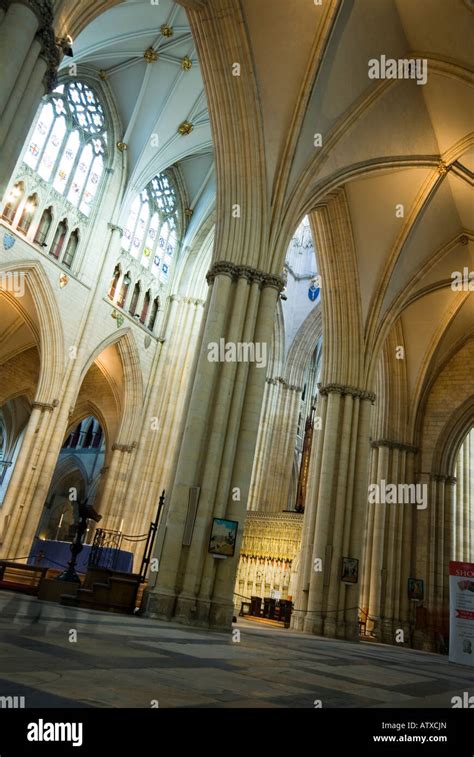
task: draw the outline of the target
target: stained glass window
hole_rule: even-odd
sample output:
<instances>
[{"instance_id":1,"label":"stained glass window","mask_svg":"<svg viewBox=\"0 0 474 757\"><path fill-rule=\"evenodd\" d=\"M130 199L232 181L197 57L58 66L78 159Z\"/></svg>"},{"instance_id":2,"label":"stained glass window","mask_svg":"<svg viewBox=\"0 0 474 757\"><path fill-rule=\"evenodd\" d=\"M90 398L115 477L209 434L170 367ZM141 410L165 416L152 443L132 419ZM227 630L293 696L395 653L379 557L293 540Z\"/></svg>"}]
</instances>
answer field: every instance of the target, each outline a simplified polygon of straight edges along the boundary
<instances>
[{"instance_id":1,"label":"stained glass window","mask_svg":"<svg viewBox=\"0 0 474 757\"><path fill-rule=\"evenodd\" d=\"M106 122L103 108L95 94L89 86L80 81L71 81L66 84L58 86L42 106L34 131L23 157L24 162L33 169L46 181L51 181L53 188L86 215L89 215L104 171L104 160L107 150Z\"/></svg>"},{"instance_id":2,"label":"stained glass window","mask_svg":"<svg viewBox=\"0 0 474 757\"><path fill-rule=\"evenodd\" d=\"M132 202L122 238L122 249L139 259L143 267L149 269L152 273L163 281L167 280L173 256L178 246L179 209L178 196L171 174L165 171L152 179L145 189Z\"/></svg>"}]
</instances>

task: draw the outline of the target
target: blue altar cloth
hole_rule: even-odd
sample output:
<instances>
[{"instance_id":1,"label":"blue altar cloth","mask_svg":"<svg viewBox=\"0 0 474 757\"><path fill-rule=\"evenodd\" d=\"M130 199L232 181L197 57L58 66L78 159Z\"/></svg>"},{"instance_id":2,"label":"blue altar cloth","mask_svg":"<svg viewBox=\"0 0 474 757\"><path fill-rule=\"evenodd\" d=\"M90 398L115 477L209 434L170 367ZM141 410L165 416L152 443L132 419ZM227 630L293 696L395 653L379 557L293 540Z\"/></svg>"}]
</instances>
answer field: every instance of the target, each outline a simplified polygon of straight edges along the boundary
<instances>
[{"instance_id":1,"label":"blue altar cloth","mask_svg":"<svg viewBox=\"0 0 474 757\"><path fill-rule=\"evenodd\" d=\"M28 560L28 564L58 569L66 568L71 558L70 542L66 542L51 540L44 540L36 539L33 544ZM116 558L114 570L131 573L133 568L133 553L126 551L102 547L104 553L100 564L106 564L109 562L108 557L113 554ZM76 568L76 572L84 574L87 572L87 564L92 546L85 544L77 559ZM44 555L42 559L38 564L38 556L41 551ZM113 564L112 559L109 563Z\"/></svg>"}]
</instances>

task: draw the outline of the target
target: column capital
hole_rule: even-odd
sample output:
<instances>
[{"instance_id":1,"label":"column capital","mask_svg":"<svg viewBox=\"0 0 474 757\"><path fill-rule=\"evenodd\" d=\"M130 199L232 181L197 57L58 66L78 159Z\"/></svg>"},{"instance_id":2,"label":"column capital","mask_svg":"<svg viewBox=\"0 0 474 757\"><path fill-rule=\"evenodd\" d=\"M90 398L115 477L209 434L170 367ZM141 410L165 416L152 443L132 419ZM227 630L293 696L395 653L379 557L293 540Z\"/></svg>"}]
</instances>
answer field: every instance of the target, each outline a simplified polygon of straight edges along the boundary
<instances>
[{"instance_id":1,"label":"column capital","mask_svg":"<svg viewBox=\"0 0 474 757\"><path fill-rule=\"evenodd\" d=\"M430 479L431 481L440 482L446 482L447 478L448 478L446 475L442 474L430 473Z\"/></svg>"},{"instance_id":2,"label":"column capital","mask_svg":"<svg viewBox=\"0 0 474 757\"><path fill-rule=\"evenodd\" d=\"M374 404L376 397L375 393L355 387L343 385L335 383L331 383L324 385L318 384L319 395L326 396L331 393L337 393L343 395L349 395L354 398L358 398L362 400L368 400Z\"/></svg>"},{"instance_id":3,"label":"column capital","mask_svg":"<svg viewBox=\"0 0 474 757\"><path fill-rule=\"evenodd\" d=\"M54 28L54 14L50 0L23 0L24 3L33 10L38 18L40 26L35 38L40 42L42 47L40 56L47 64L47 69L44 79L44 83L47 93L52 92L57 85L57 73L61 58L60 50L56 42L56 38Z\"/></svg>"},{"instance_id":4,"label":"column capital","mask_svg":"<svg viewBox=\"0 0 474 757\"><path fill-rule=\"evenodd\" d=\"M287 382L283 377L275 377L273 378L266 378L266 382L272 385L280 384L289 390L297 392L302 392L302 387L297 385L292 385Z\"/></svg>"},{"instance_id":5,"label":"column capital","mask_svg":"<svg viewBox=\"0 0 474 757\"><path fill-rule=\"evenodd\" d=\"M233 280L240 278L245 278L250 285L255 282L259 283L261 287L274 287L279 293L284 288L285 283L282 277L266 273L258 269L243 265L239 265L228 261L219 261L214 264L208 272L206 278L210 286L218 275L227 275Z\"/></svg>"},{"instance_id":6,"label":"column capital","mask_svg":"<svg viewBox=\"0 0 474 757\"><path fill-rule=\"evenodd\" d=\"M122 236L123 234L123 228L117 225L112 223L108 223L107 225L108 227L112 232L119 231Z\"/></svg>"},{"instance_id":7,"label":"column capital","mask_svg":"<svg viewBox=\"0 0 474 757\"><path fill-rule=\"evenodd\" d=\"M35 401L32 402L32 408L38 408L42 410L42 411L46 410L51 411L55 409L59 405L59 401L60 400L56 399L51 402L51 403Z\"/></svg>"},{"instance_id":8,"label":"column capital","mask_svg":"<svg viewBox=\"0 0 474 757\"><path fill-rule=\"evenodd\" d=\"M115 443L111 446L113 451L118 451L130 453L134 451L138 446L138 443L135 441L130 444L125 444Z\"/></svg>"},{"instance_id":9,"label":"column capital","mask_svg":"<svg viewBox=\"0 0 474 757\"><path fill-rule=\"evenodd\" d=\"M417 446L397 441L383 439L377 440L371 440L371 448L387 447L391 449L397 449L403 451L410 452L415 454L419 451Z\"/></svg>"}]
</instances>

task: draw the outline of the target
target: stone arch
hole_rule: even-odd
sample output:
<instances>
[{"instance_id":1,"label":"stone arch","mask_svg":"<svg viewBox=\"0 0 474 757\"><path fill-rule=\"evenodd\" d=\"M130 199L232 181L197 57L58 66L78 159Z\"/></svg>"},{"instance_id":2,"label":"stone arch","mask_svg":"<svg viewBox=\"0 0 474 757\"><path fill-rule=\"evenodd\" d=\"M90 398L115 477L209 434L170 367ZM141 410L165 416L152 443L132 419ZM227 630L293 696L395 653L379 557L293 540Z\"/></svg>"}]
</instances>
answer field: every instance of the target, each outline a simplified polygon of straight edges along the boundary
<instances>
[{"instance_id":1,"label":"stone arch","mask_svg":"<svg viewBox=\"0 0 474 757\"><path fill-rule=\"evenodd\" d=\"M21 298L9 297L10 302L22 316L32 331L35 337L40 358L40 372L35 402L51 402L58 397L60 392L64 366L64 339L59 310L51 283L40 262L36 261L17 261L5 266L1 266L0 271L4 274L13 273L25 275L26 283L34 305L37 322L21 303Z\"/></svg>"},{"instance_id":2,"label":"stone arch","mask_svg":"<svg viewBox=\"0 0 474 757\"><path fill-rule=\"evenodd\" d=\"M173 290L190 297L195 296L205 300L207 293L206 274L210 266L214 242L216 214L213 210L201 224L197 232L191 240L189 246L185 246L177 267L174 282Z\"/></svg>"},{"instance_id":3,"label":"stone arch","mask_svg":"<svg viewBox=\"0 0 474 757\"><path fill-rule=\"evenodd\" d=\"M451 416L439 436L433 452L433 461L432 470L439 474L454 477L456 461L459 450L465 438L474 424L474 393L462 403Z\"/></svg>"},{"instance_id":4,"label":"stone arch","mask_svg":"<svg viewBox=\"0 0 474 757\"><path fill-rule=\"evenodd\" d=\"M119 425L118 438L134 439L138 433L143 399L143 380L138 349L134 337L130 328L121 328L102 341L88 358L82 369L79 385L81 385L89 369L92 365L108 347L116 345L121 360L124 382L124 401L121 420Z\"/></svg>"},{"instance_id":5,"label":"stone arch","mask_svg":"<svg viewBox=\"0 0 474 757\"><path fill-rule=\"evenodd\" d=\"M323 330L321 305L320 301L311 311L299 328L289 352L286 363L286 373L289 384L299 385L303 385L304 375L309 361L318 341L322 338Z\"/></svg>"},{"instance_id":6,"label":"stone arch","mask_svg":"<svg viewBox=\"0 0 474 757\"><path fill-rule=\"evenodd\" d=\"M84 466L78 456L71 453L66 456L61 460L59 460L53 475L50 488L51 491L57 487L66 476L78 470L82 478L84 486L84 493L87 487L87 472Z\"/></svg>"},{"instance_id":7,"label":"stone arch","mask_svg":"<svg viewBox=\"0 0 474 757\"><path fill-rule=\"evenodd\" d=\"M64 436L65 441L69 435L80 422L85 418L90 415L94 417L98 420L103 432L104 436L106 452L106 460L109 455L110 457L111 439L111 433L107 419L98 404L88 399L87 403L78 403L74 409L74 413L70 416L69 423L67 430Z\"/></svg>"}]
</instances>

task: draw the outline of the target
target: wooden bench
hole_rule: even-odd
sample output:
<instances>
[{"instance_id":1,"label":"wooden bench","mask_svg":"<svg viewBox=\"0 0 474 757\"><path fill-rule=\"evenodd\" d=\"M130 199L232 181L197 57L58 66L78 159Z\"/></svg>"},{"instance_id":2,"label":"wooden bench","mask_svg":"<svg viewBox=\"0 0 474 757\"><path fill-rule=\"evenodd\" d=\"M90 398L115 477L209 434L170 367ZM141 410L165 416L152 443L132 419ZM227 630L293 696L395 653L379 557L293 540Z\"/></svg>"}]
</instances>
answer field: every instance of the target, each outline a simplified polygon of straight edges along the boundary
<instances>
[{"instance_id":1,"label":"wooden bench","mask_svg":"<svg viewBox=\"0 0 474 757\"><path fill-rule=\"evenodd\" d=\"M28 594L37 595L41 581L46 575L48 568L24 564L11 561L0 560L0 589L11 590Z\"/></svg>"}]
</instances>

